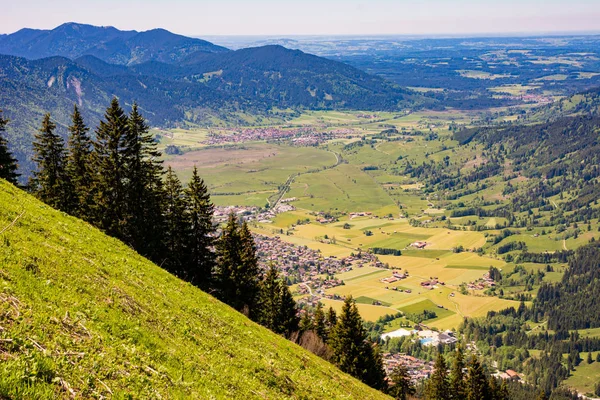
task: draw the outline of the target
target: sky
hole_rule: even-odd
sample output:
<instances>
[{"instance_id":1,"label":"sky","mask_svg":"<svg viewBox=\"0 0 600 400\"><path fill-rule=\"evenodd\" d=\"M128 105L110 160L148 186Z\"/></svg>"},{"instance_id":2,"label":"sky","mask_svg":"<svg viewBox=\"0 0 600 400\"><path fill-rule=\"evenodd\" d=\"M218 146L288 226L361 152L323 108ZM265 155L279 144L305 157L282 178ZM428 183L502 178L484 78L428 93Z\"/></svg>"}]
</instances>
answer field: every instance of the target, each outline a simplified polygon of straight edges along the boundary
<instances>
[{"instance_id":1,"label":"sky","mask_svg":"<svg viewBox=\"0 0 600 400\"><path fill-rule=\"evenodd\" d=\"M216 35L270 35L274 36L297 35L409 35L477 34L579 32L600 31L600 0L367 0L123 0L0 0L0 33L11 33L24 27L44 29L51 29L65 22L76 22L115 27L125 30L146 30L158 27L189 36Z\"/></svg>"}]
</instances>

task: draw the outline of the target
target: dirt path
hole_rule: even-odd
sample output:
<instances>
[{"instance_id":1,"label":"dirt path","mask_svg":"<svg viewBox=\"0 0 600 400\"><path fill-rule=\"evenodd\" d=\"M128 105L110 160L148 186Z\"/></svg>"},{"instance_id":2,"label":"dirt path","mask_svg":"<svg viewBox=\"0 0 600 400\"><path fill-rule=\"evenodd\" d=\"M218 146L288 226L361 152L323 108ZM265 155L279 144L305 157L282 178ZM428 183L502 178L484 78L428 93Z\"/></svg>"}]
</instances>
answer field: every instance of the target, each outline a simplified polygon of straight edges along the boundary
<instances>
[{"instance_id":1,"label":"dirt path","mask_svg":"<svg viewBox=\"0 0 600 400\"><path fill-rule=\"evenodd\" d=\"M455 302L449 294L448 296L448 300L454 304L457 312L461 317L464 317L464 315L460 309L458 305L459 304Z\"/></svg>"}]
</instances>

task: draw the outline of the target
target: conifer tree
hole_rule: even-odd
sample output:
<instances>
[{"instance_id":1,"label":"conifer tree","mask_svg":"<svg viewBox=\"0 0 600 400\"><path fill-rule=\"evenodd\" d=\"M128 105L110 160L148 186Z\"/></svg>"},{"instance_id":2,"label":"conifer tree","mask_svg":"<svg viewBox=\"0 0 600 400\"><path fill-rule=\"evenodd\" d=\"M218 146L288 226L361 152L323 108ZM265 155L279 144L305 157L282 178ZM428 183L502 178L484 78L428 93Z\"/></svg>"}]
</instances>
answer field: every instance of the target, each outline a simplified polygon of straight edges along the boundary
<instances>
[{"instance_id":1,"label":"conifer tree","mask_svg":"<svg viewBox=\"0 0 600 400\"><path fill-rule=\"evenodd\" d=\"M313 329L313 321L309 313L307 311L302 314L301 320L300 318L299 329L301 333L304 333L310 331Z\"/></svg>"},{"instance_id":2,"label":"conifer tree","mask_svg":"<svg viewBox=\"0 0 600 400\"><path fill-rule=\"evenodd\" d=\"M326 326L325 315L323 309L322 303L319 302L316 308L314 316L314 329L317 335L325 342L327 341L327 331Z\"/></svg>"},{"instance_id":3,"label":"conifer tree","mask_svg":"<svg viewBox=\"0 0 600 400\"><path fill-rule=\"evenodd\" d=\"M443 355L439 351L434 366L434 371L428 381L427 386L427 400L448 400L450 397L449 385L447 367Z\"/></svg>"},{"instance_id":4,"label":"conifer tree","mask_svg":"<svg viewBox=\"0 0 600 400\"><path fill-rule=\"evenodd\" d=\"M506 383L504 380L501 382L496 378L494 376L490 376L489 383L489 392L490 400L509 400L509 397L507 388Z\"/></svg>"},{"instance_id":5,"label":"conifer tree","mask_svg":"<svg viewBox=\"0 0 600 400\"><path fill-rule=\"evenodd\" d=\"M465 384L466 390L466 398L469 400L488 400L490 395L489 385L483 367L475 355L470 358L468 365L468 370Z\"/></svg>"},{"instance_id":6,"label":"conifer tree","mask_svg":"<svg viewBox=\"0 0 600 400\"><path fill-rule=\"evenodd\" d=\"M286 338L290 338L292 334L298 331L299 327L299 320L297 313L296 303L289 289L289 287L282 282L280 282L280 304L278 318L278 327L277 333L283 334Z\"/></svg>"},{"instance_id":7,"label":"conifer tree","mask_svg":"<svg viewBox=\"0 0 600 400\"><path fill-rule=\"evenodd\" d=\"M126 221L123 234L134 248L143 255L156 260L161 252L163 224L160 206L162 193L162 179L164 171L160 158L161 154L157 149L157 144L149 131L149 127L139 111L138 106L134 103L130 114L127 120L128 128L123 139L124 179L124 189L126 193Z\"/></svg>"},{"instance_id":8,"label":"conifer tree","mask_svg":"<svg viewBox=\"0 0 600 400\"><path fill-rule=\"evenodd\" d=\"M365 383L375 388L382 388L386 385L381 372L383 369L381 363L381 357L373 353L376 351L367 340L367 334L355 303L351 296L348 296L345 301L340 315L337 320L336 324L331 331L328 343L332 351L332 361L343 371L361 380Z\"/></svg>"},{"instance_id":9,"label":"conifer tree","mask_svg":"<svg viewBox=\"0 0 600 400\"><path fill-rule=\"evenodd\" d=\"M456 400L461 400L465 398L464 381L464 374L463 370L465 367L464 356L462 346L458 345L456 351L450 374L450 380L449 384L450 390L450 395L451 399Z\"/></svg>"},{"instance_id":10,"label":"conifer tree","mask_svg":"<svg viewBox=\"0 0 600 400\"><path fill-rule=\"evenodd\" d=\"M415 393L415 389L408 371L407 367L403 365L398 365L393 371L390 376L390 378L392 385L389 390L389 394L396 399L401 400L406 400L410 394L411 395Z\"/></svg>"},{"instance_id":11,"label":"conifer tree","mask_svg":"<svg viewBox=\"0 0 600 400\"><path fill-rule=\"evenodd\" d=\"M274 332L289 338L293 333L298 331L299 325L299 321L297 314L296 304L291 293L286 285L280 278L279 273L274 265L270 265L265 277L261 283L258 320L260 324L268 328Z\"/></svg>"},{"instance_id":12,"label":"conifer tree","mask_svg":"<svg viewBox=\"0 0 600 400\"><path fill-rule=\"evenodd\" d=\"M14 184L17 184L17 180L19 176L16 171L18 167L17 165L17 161L9 150L7 141L3 134L9 121L2 118L2 112L0 109L0 178L8 181Z\"/></svg>"},{"instance_id":13,"label":"conifer tree","mask_svg":"<svg viewBox=\"0 0 600 400\"><path fill-rule=\"evenodd\" d=\"M129 127L128 118L116 98L113 98L105 113L104 117L96 131L96 139L93 144L94 148L95 194L93 215L95 223L109 235L128 241L126 234L126 226L130 217L127 213L127 195L125 183L126 171L126 152L125 148L126 140L129 134Z\"/></svg>"},{"instance_id":14,"label":"conifer tree","mask_svg":"<svg viewBox=\"0 0 600 400\"><path fill-rule=\"evenodd\" d=\"M385 391L388 387L385 370L383 366L383 360L381 352L378 345L371 343L367 341L365 351L366 363L364 376L362 379L363 382L372 387L381 391Z\"/></svg>"},{"instance_id":15,"label":"conifer tree","mask_svg":"<svg viewBox=\"0 0 600 400\"><path fill-rule=\"evenodd\" d=\"M187 258L187 244L189 225L186 215L186 207L182 185L178 178L169 165L165 179L162 204L164 227L164 231L162 236L165 252L160 264L167 270L178 276L184 275L184 266Z\"/></svg>"},{"instance_id":16,"label":"conifer tree","mask_svg":"<svg viewBox=\"0 0 600 400\"><path fill-rule=\"evenodd\" d=\"M213 219L214 207L210 199L207 186L198 174L197 168L194 167L191 180L186 190L186 196L187 216L190 223L190 236L188 240L189 252L189 259L187 263L187 280L195 285L207 289L211 284L213 271L215 267L215 255L213 252L215 227L213 223Z\"/></svg>"},{"instance_id":17,"label":"conifer tree","mask_svg":"<svg viewBox=\"0 0 600 400\"><path fill-rule=\"evenodd\" d=\"M277 319L280 307L280 285L278 272L275 266L271 264L261 283L260 290L260 314L258 321L261 325L273 331L277 330Z\"/></svg>"},{"instance_id":18,"label":"conifer tree","mask_svg":"<svg viewBox=\"0 0 600 400\"><path fill-rule=\"evenodd\" d=\"M92 142L88 133L89 129L85 124L77 106L75 104L72 116L72 122L68 129L69 131L67 167L67 176L72 186L73 194L73 201L71 214L77 217L89 220L91 216L91 208L93 199L92 190L93 179L92 174Z\"/></svg>"},{"instance_id":19,"label":"conifer tree","mask_svg":"<svg viewBox=\"0 0 600 400\"><path fill-rule=\"evenodd\" d=\"M332 307L330 307L326 315L327 327L328 337L331 330L337 323L337 315L335 311Z\"/></svg>"},{"instance_id":20,"label":"conifer tree","mask_svg":"<svg viewBox=\"0 0 600 400\"><path fill-rule=\"evenodd\" d=\"M64 211L68 211L69 199L70 192L67 188L66 165L66 153L63 140L59 135L54 132L56 126L51 120L50 114L46 114L42 122L42 126L35 136L35 140L33 144L34 155L33 160L37 165L37 169L33 174L30 184L31 189L39 199L52 207Z\"/></svg>"},{"instance_id":21,"label":"conifer tree","mask_svg":"<svg viewBox=\"0 0 600 400\"><path fill-rule=\"evenodd\" d=\"M240 228L237 218L231 213L220 237L216 242L217 264L216 276L218 288L218 295L222 301L228 304L237 310L243 312L252 319L256 318L258 313L257 309L260 275L254 242L248 227L244 222Z\"/></svg>"}]
</instances>

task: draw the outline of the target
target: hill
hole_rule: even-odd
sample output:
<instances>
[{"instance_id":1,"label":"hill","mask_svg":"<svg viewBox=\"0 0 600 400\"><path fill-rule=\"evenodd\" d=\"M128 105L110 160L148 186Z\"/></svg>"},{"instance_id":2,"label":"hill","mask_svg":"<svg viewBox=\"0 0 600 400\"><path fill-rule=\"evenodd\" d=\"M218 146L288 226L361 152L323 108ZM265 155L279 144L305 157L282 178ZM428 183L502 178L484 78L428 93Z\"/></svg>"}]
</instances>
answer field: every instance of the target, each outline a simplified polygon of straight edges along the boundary
<instances>
[{"instance_id":1,"label":"hill","mask_svg":"<svg viewBox=\"0 0 600 400\"><path fill-rule=\"evenodd\" d=\"M258 116L268 114L273 108L312 109L395 110L413 106L422 99L418 94L400 88L378 77L372 76L345 64L277 46L264 47L217 53L196 52L178 63L167 63L155 60L128 66L108 63L93 55L86 55L73 60L59 56L33 60L0 54L0 107L11 121L8 127L9 140L26 176L30 168L30 143L44 113L50 112L64 134L74 102L79 105L88 124L93 127L97 125L105 107L113 96L117 96L128 108L134 102L138 103L145 116L153 126L169 127L188 123L206 125L225 120L237 122L236 115L242 113Z\"/></svg>"},{"instance_id":2,"label":"hill","mask_svg":"<svg viewBox=\"0 0 600 400\"><path fill-rule=\"evenodd\" d=\"M94 55L107 62L125 65L136 64L152 60L167 62L176 62L190 54L200 51L205 52L227 52L227 49L203 40L177 35L163 29L154 29L146 32L128 31L122 31L112 27L101 27L70 22L61 25L51 30L38 30L25 28L14 33L0 37L0 54L14 55L32 59L37 59L55 56L60 56L72 59L85 55Z\"/></svg>"},{"instance_id":3,"label":"hill","mask_svg":"<svg viewBox=\"0 0 600 400\"><path fill-rule=\"evenodd\" d=\"M342 373L333 366L286 340L253 323L242 315L192 286L172 276L135 253L123 244L105 235L83 222L52 209L4 181L0 181L0 306L0 398L112 397L117 398L347 398L377 399L386 397Z\"/></svg>"}]
</instances>

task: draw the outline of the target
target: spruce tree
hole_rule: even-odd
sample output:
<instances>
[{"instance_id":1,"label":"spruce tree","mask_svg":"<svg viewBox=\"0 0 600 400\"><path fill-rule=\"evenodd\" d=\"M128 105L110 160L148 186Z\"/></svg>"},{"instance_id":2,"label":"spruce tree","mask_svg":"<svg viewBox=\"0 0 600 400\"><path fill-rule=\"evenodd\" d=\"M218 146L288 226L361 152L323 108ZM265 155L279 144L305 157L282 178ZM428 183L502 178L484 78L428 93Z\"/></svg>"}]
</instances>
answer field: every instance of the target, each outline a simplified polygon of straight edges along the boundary
<instances>
[{"instance_id":1,"label":"spruce tree","mask_svg":"<svg viewBox=\"0 0 600 400\"><path fill-rule=\"evenodd\" d=\"M348 296L345 301L340 315L337 320L336 324L331 331L328 343L332 351L332 361L343 371L359 379L365 383L375 388L383 388L385 384L384 378L381 373L383 370L381 362L381 357L374 353L376 351L367 340L367 333L365 329L357 307L351 296Z\"/></svg>"},{"instance_id":2,"label":"spruce tree","mask_svg":"<svg viewBox=\"0 0 600 400\"><path fill-rule=\"evenodd\" d=\"M326 317L327 329L328 337L330 333L332 328L337 324L337 315L333 307L330 307L328 311Z\"/></svg>"},{"instance_id":3,"label":"spruce tree","mask_svg":"<svg viewBox=\"0 0 600 400\"><path fill-rule=\"evenodd\" d=\"M408 369L403 365L399 365L394 369L390 375L390 379L392 383L392 385L389 390L389 394L396 399L401 400L406 400L410 394L411 395L415 393L415 389L412 383L410 375Z\"/></svg>"},{"instance_id":4,"label":"spruce tree","mask_svg":"<svg viewBox=\"0 0 600 400\"><path fill-rule=\"evenodd\" d=\"M248 307L250 317L253 318L255 314L259 311L257 306L258 302L259 287L261 276L261 272L258 263L258 258L256 252L256 247L250 230L246 222L243 222L240 229L241 253L241 259L242 263L237 272L235 281L238 288L238 295L244 307Z\"/></svg>"},{"instance_id":5,"label":"spruce tree","mask_svg":"<svg viewBox=\"0 0 600 400\"><path fill-rule=\"evenodd\" d=\"M110 235L129 242L126 226L130 217L127 213L127 195L125 183L126 171L126 151L125 146L129 131L128 118L116 98L113 98L105 113L104 117L96 131L96 139L93 143L94 147L95 197L94 202L93 219L98 226Z\"/></svg>"},{"instance_id":6,"label":"spruce tree","mask_svg":"<svg viewBox=\"0 0 600 400\"><path fill-rule=\"evenodd\" d=\"M287 286L280 278L279 273L272 263L260 285L260 291L258 309L259 310L257 319L259 323L276 333L289 338L293 333L298 331L299 321L297 314L296 303Z\"/></svg>"},{"instance_id":7,"label":"spruce tree","mask_svg":"<svg viewBox=\"0 0 600 400\"><path fill-rule=\"evenodd\" d=\"M438 353L433 372L427 383L427 400L446 400L450 399L450 394L448 376L447 367L443 356L440 351Z\"/></svg>"},{"instance_id":8,"label":"spruce tree","mask_svg":"<svg viewBox=\"0 0 600 400\"><path fill-rule=\"evenodd\" d=\"M67 168L67 176L72 186L73 194L71 214L77 217L88 220L91 218L91 209L93 200L92 189L93 182L92 169L92 142L88 133L89 129L85 124L77 106L75 104L72 116L72 122L68 129L69 131Z\"/></svg>"},{"instance_id":9,"label":"spruce tree","mask_svg":"<svg viewBox=\"0 0 600 400\"><path fill-rule=\"evenodd\" d=\"M490 392L487 378L483 367L475 355L473 355L469 361L468 366L468 370L465 384L466 390L466 398L469 400L485 400L489 399Z\"/></svg>"},{"instance_id":10,"label":"spruce tree","mask_svg":"<svg viewBox=\"0 0 600 400\"><path fill-rule=\"evenodd\" d=\"M302 315L301 320L300 318L299 329L302 334L303 333L313 330L313 321L308 311L305 311Z\"/></svg>"},{"instance_id":11,"label":"spruce tree","mask_svg":"<svg viewBox=\"0 0 600 400\"><path fill-rule=\"evenodd\" d=\"M210 199L207 186L198 174L197 168L194 167L191 180L186 190L186 196L187 216L190 222L190 236L188 240L189 252L189 257L186 270L188 280L195 285L207 289L211 284L213 271L215 267L215 255L213 252L215 227L213 223L213 219L214 207Z\"/></svg>"},{"instance_id":12,"label":"spruce tree","mask_svg":"<svg viewBox=\"0 0 600 400\"><path fill-rule=\"evenodd\" d=\"M180 181L169 165L165 179L162 204L164 227L164 231L162 235L163 240L164 252L163 258L160 263L166 270L180 277L184 275L184 268L187 258L187 240L189 236L189 224L186 214L186 208L183 189Z\"/></svg>"},{"instance_id":13,"label":"spruce tree","mask_svg":"<svg viewBox=\"0 0 600 400\"><path fill-rule=\"evenodd\" d=\"M258 300L260 275L254 242L246 222L240 227L237 218L231 213L220 237L216 242L217 263L216 274L219 298L224 302L253 319L258 318Z\"/></svg>"},{"instance_id":14,"label":"spruce tree","mask_svg":"<svg viewBox=\"0 0 600 400\"><path fill-rule=\"evenodd\" d=\"M131 245L140 253L156 261L161 251L163 224L161 211L162 181L164 170L160 159L161 154L157 149L157 144L149 131L149 127L139 111L138 106L134 103L130 114L127 120L128 128L123 139L123 152L124 168L123 177L126 200L125 223L123 234Z\"/></svg>"},{"instance_id":15,"label":"spruce tree","mask_svg":"<svg viewBox=\"0 0 600 400\"><path fill-rule=\"evenodd\" d=\"M280 294L280 285L278 272L275 266L271 263L260 286L260 313L258 321L261 325L275 332L277 328L277 321L279 312L281 299Z\"/></svg>"},{"instance_id":16,"label":"spruce tree","mask_svg":"<svg viewBox=\"0 0 600 400\"><path fill-rule=\"evenodd\" d=\"M291 337L293 333L297 332L299 328L299 319L297 315L297 310L296 303L287 285L280 281L280 304L277 323L278 327L277 332L283 335L287 338Z\"/></svg>"},{"instance_id":17,"label":"spruce tree","mask_svg":"<svg viewBox=\"0 0 600 400\"><path fill-rule=\"evenodd\" d=\"M319 302L316 308L314 316L314 329L317 335L325 342L327 341L327 330L326 326L325 315L323 309L322 303Z\"/></svg>"},{"instance_id":18,"label":"spruce tree","mask_svg":"<svg viewBox=\"0 0 600 400\"><path fill-rule=\"evenodd\" d=\"M66 175L66 153L63 140L55 131L56 125L51 121L49 113L44 116L42 126L36 135L33 144L34 155L33 160L38 166L30 182L30 187L34 194L41 200L52 207L64 211L68 211L70 191L67 188L68 179Z\"/></svg>"},{"instance_id":19,"label":"spruce tree","mask_svg":"<svg viewBox=\"0 0 600 400\"><path fill-rule=\"evenodd\" d=\"M8 119L2 119L2 112L0 109L0 178L8 181L16 185L19 174L16 173L18 167L17 162L8 148L8 144L7 140L4 136L4 132L6 131L6 126L9 122Z\"/></svg>"},{"instance_id":20,"label":"spruce tree","mask_svg":"<svg viewBox=\"0 0 600 400\"><path fill-rule=\"evenodd\" d=\"M449 384L450 390L450 395L451 399L456 400L461 400L465 398L464 381L464 374L463 370L465 367L464 356L462 346L458 345L456 351L450 374L450 380Z\"/></svg>"}]
</instances>

